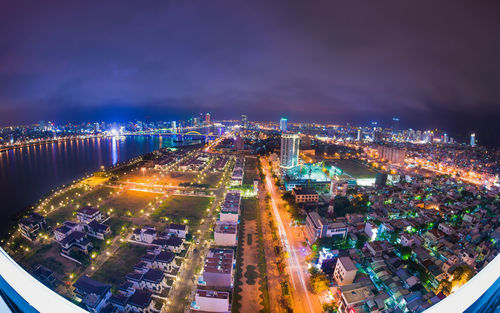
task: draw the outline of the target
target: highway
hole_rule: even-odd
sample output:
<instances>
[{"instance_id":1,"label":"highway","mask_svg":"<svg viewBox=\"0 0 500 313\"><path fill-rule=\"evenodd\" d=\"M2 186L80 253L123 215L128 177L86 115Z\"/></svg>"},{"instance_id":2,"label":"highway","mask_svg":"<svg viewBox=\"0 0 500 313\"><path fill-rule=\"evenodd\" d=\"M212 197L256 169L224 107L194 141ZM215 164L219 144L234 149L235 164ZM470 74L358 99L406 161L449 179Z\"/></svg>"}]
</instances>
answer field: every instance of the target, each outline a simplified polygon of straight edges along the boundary
<instances>
[{"instance_id":1,"label":"highway","mask_svg":"<svg viewBox=\"0 0 500 313\"><path fill-rule=\"evenodd\" d=\"M261 159L263 168L266 178L266 188L271 197L270 205L278 228L278 232L283 245L289 257L287 259L287 266L290 279L292 286L293 312L307 313L322 312L322 307L318 297L311 290L309 284L309 275L305 260L306 255L302 253L304 238L301 230L291 226L292 221L288 213L281 203L281 199L279 193L274 189L276 188L268 169L269 165L264 159Z\"/></svg>"}]
</instances>

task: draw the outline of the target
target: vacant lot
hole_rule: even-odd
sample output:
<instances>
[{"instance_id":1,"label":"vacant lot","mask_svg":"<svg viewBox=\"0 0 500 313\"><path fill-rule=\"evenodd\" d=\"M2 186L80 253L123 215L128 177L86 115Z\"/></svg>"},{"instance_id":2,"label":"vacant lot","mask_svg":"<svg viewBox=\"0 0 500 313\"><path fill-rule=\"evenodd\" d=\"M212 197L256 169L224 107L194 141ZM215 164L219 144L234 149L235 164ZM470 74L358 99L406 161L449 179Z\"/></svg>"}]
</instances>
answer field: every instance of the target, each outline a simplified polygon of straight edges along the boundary
<instances>
[{"instance_id":1,"label":"vacant lot","mask_svg":"<svg viewBox=\"0 0 500 313\"><path fill-rule=\"evenodd\" d=\"M176 172L170 172L166 173L159 177L158 184L177 186L182 183L185 183L194 182L196 175L196 173L175 171Z\"/></svg>"},{"instance_id":2,"label":"vacant lot","mask_svg":"<svg viewBox=\"0 0 500 313\"><path fill-rule=\"evenodd\" d=\"M145 212L149 206L149 204L153 204L160 196L159 194L139 191L124 191L117 196L103 204L104 211L108 211L109 209L113 209L112 214L119 217L126 216L137 216ZM141 210L145 210L142 213Z\"/></svg>"},{"instance_id":3,"label":"vacant lot","mask_svg":"<svg viewBox=\"0 0 500 313\"><path fill-rule=\"evenodd\" d=\"M51 243L42 245L41 247L35 250L35 249L28 255L19 261L25 268L31 271L38 265L42 265L48 268L53 271L60 279L68 279L69 273L74 273L82 270L82 267L77 264L76 263L65 258L60 255L60 246L55 242Z\"/></svg>"},{"instance_id":4,"label":"vacant lot","mask_svg":"<svg viewBox=\"0 0 500 313\"><path fill-rule=\"evenodd\" d=\"M146 251L146 247L137 245L133 245L129 243L124 243L117 251L117 252L108 259L92 276L93 279L116 286L123 282L128 273L133 271L133 266L138 262L140 258Z\"/></svg>"},{"instance_id":5,"label":"vacant lot","mask_svg":"<svg viewBox=\"0 0 500 313\"><path fill-rule=\"evenodd\" d=\"M176 223L183 223L186 218L189 226L193 231L198 227L202 218L207 214L206 210L212 202L213 198L209 197L183 196L174 195L167 198L153 214L153 219L158 221L168 216L169 221Z\"/></svg>"}]
</instances>

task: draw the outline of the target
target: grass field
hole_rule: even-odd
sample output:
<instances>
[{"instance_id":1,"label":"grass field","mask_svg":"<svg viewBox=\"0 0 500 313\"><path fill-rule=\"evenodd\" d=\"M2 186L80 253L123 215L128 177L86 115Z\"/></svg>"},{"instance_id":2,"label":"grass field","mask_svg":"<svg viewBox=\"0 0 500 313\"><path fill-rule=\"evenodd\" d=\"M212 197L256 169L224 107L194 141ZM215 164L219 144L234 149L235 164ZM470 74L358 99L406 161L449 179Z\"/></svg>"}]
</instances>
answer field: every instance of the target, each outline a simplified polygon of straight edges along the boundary
<instances>
[{"instance_id":1,"label":"grass field","mask_svg":"<svg viewBox=\"0 0 500 313\"><path fill-rule=\"evenodd\" d=\"M93 279L116 286L123 282L128 273L133 271L133 266L138 262L140 257L146 252L146 247L143 246L133 245L129 243L124 243L117 251L117 252L108 259L92 276Z\"/></svg>"},{"instance_id":2,"label":"grass field","mask_svg":"<svg viewBox=\"0 0 500 313\"><path fill-rule=\"evenodd\" d=\"M335 166L336 166L342 169L345 173L350 175L356 179L363 178L374 178L376 174L376 171L365 166L359 163L354 160L346 159L347 160L340 159L342 160L335 160Z\"/></svg>"},{"instance_id":3,"label":"grass field","mask_svg":"<svg viewBox=\"0 0 500 313\"><path fill-rule=\"evenodd\" d=\"M202 218L207 214L206 210L212 202L213 198L209 197L181 196L176 195L174 196L170 196L153 214L153 220L159 221L164 217L168 217L169 221L176 223L183 223L184 219L188 219L188 226L194 231L199 225Z\"/></svg>"},{"instance_id":4,"label":"grass field","mask_svg":"<svg viewBox=\"0 0 500 313\"><path fill-rule=\"evenodd\" d=\"M113 210L113 214L120 217L129 215L128 212L130 212L130 216L137 216L142 213L139 211L144 210L145 213L149 203L153 204L154 202L160 195L156 193L152 193L139 191L126 191L111 199L102 205L105 211L106 211L112 208Z\"/></svg>"},{"instance_id":5,"label":"grass field","mask_svg":"<svg viewBox=\"0 0 500 313\"><path fill-rule=\"evenodd\" d=\"M206 175L206 177L202 183L204 184L208 184L210 187L211 188L215 188L216 186L219 182L222 176L222 173L210 173Z\"/></svg>"},{"instance_id":6,"label":"grass field","mask_svg":"<svg viewBox=\"0 0 500 313\"><path fill-rule=\"evenodd\" d=\"M78 194L82 195L85 191L85 187L76 187L60 194L55 196L50 200L49 199L48 203L42 208L50 210L52 207L56 208L62 205L66 205L72 202L70 201L76 199Z\"/></svg>"},{"instance_id":7,"label":"grass field","mask_svg":"<svg viewBox=\"0 0 500 313\"><path fill-rule=\"evenodd\" d=\"M79 198L74 201L80 204L80 206L85 206L90 204L90 205L94 206L100 202L101 201L109 197L114 193L116 192L116 190L112 188L108 187L100 187L100 188L93 190Z\"/></svg>"}]
</instances>

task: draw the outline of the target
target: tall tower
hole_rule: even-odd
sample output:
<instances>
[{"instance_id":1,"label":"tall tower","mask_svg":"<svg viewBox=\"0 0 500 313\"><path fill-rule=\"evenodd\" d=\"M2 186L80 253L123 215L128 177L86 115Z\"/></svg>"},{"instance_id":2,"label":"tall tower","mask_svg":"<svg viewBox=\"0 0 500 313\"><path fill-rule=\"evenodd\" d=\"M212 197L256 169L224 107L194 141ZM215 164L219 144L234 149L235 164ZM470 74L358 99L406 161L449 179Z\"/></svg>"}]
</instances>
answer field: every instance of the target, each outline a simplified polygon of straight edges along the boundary
<instances>
[{"instance_id":1,"label":"tall tower","mask_svg":"<svg viewBox=\"0 0 500 313\"><path fill-rule=\"evenodd\" d=\"M281 118L280 123L280 129L282 132L286 132L287 130L287 119L285 118Z\"/></svg>"},{"instance_id":2,"label":"tall tower","mask_svg":"<svg viewBox=\"0 0 500 313\"><path fill-rule=\"evenodd\" d=\"M248 122L247 115L241 115L241 125L243 128L247 128L248 124Z\"/></svg>"},{"instance_id":3,"label":"tall tower","mask_svg":"<svg viewBox=\"0 0 500 313\"><path fill-rule=\"evenodd\" d=\"M392 122L392 133L394 134L398 132L399 130L399 118L397 117L393 117Z\"/></svg>"},{"instance_id":4,"label":"tall tower","mask_svg":"<svg viewBox=\"0 0 500 313\"><path fill-rule=\"evenodd\" d=\"M299 147L300 138L298 134L283 133L281 139L281 143L280 160L282 169L289 169L294 167L298 165Z\"/></svg>"},{"instance_id":5,"label":"tall tower","mask_svg":"<svg viewBox=\"0 0 500 313\"><path fill-rule=\"evenodd\" d=\"M358 128L357 133L357 141L360 141L361 139L361 130L362 129Z\"/></svg>"},{"instance_id":6,"label":"tall tower","mask_svg":"<svg viewBox=\"0 0 500 313\"><path fill-rule=\"evenodd\" d=\"M211 123L211 117L210 113L206 113L205 118L205 123L206 125L210 125Z\"/></svg>"},{"instance_id":7,"label":"tall tower","mask_svg":"<svg viewBox=\"0 0 500 313\"><path fill-rule=\"evenodd\" d=\"M475 133L472 133L470 136L470 145L471 147L475 147L476 146L475 137Z\"/></svg>"}]
</instances>

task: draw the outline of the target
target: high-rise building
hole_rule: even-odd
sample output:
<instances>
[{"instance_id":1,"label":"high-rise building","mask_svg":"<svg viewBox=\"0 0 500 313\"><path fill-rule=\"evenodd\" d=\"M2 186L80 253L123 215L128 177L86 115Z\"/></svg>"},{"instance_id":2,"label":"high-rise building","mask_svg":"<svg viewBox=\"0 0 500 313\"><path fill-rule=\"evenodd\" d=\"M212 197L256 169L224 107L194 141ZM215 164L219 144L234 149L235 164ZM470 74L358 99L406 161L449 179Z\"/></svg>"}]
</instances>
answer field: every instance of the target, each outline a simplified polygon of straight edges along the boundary
<instances>
[{"instance_id":1,"label":"high-rise building","mask_svg":"<svg viewBox=\"0 0 500 313\"><path fill-rule=\"evenodd\" d=\"M360 141L361 139L361 130L362 129L358 128L357 133L357 141Z\"/></svg>"},{"instance_id":2,"label":"high-rise building","mask_svg":"<svg viewBox=\"0 0 500 313\"><path fill-rule=\"evenodd\" d=\"M447 144L448 142L448 135L445 133L443 136L443 143Z\"/></svg>"},{"instance_id":3,"label":"high-rise building","mask_svg":"<svg viewBox=\"0 0 500 313\"><path fill-rule=\"evenodd\" d=\"M241 136L239 135L237 135L234 140L234 146L235 150L243 150L244 148L244 142Z\"/></svg>"},{"instance_id":4,"label":"high-rise building","mask_svg":"<svg viewBox=\"0 0 500 313\"><path fill-rule=\"evenodd\" d=\"M206 125L210 125L211 123L211 117L210 113L206 113L205 118L205 123Z\"/></svg>"},{"instance_id":5,"label":"high-rise building","mask_svg":"<svg viewBox=\"0 0 500 313\"><path fill-rule=\"evenodd\" d=\"M281 167L285 169L293 168L298 165L299 148L300 138L298 134L283 133L281 139L281 148L280 157Z\"/></svg>"},{"instance_id":6,"label":"high-rise building","mask_svg":"<svg viewBox=\"0 0 500 313\"><path fill-rule=\"evenodd\" d=\"M172 121L171 124L172 132L175 133L177 132L176 121Z\"/></svg>"},{"instance_id":7,"label":"high-rise building","mask_svg":"<svg viewBox=\"0 0 500 313\"><path fill-rule=\"evenodd\" d=\"M280 123L280 129L282 132L286 132L287 130L287 119L285 118L281 118Z\"/></svg>"},{"instance_id":8,"label":"high-rise building","mask_svg":"<svg viewBox=\"0 0 500 313\"><path fill-rule=\"evenodd\" d=\"M392 127L391 125L392 131L393 133L397 133L399 130L399 118L397 117L393 117L392 122Z\"/></svg>"},{"instance_id":9,"label":"high-rise building","mask_svg":"<svg viewBox=\"0 0 500 313\"><path fill-rule=\"evenodd\" d=\"M470 136L470 145L471 147L475 147L476 146L475 137L475 133L472 133Z\"/></svg>"},{"instance_id":10,"label":"high-rise building","mask_svg":"<svg viewBox=\"0 0 500 313\"><path fill-rule=\"evenodd\" d=\"M241 115L241 124L243 128L247 128L248 126L248 122L247 115Z\"/></svg>"},{"instance_id":11,"label":"high-rise building","mask_svg":"<svg viewBox=\"0 0 500 313\"><path fill-rule=\"evenodd\" d=\"M196 117L194 117L193 120L193 126L195 126L195 127L199 125L198 121L200 120Z\"/></svg>"}]
</instances>

